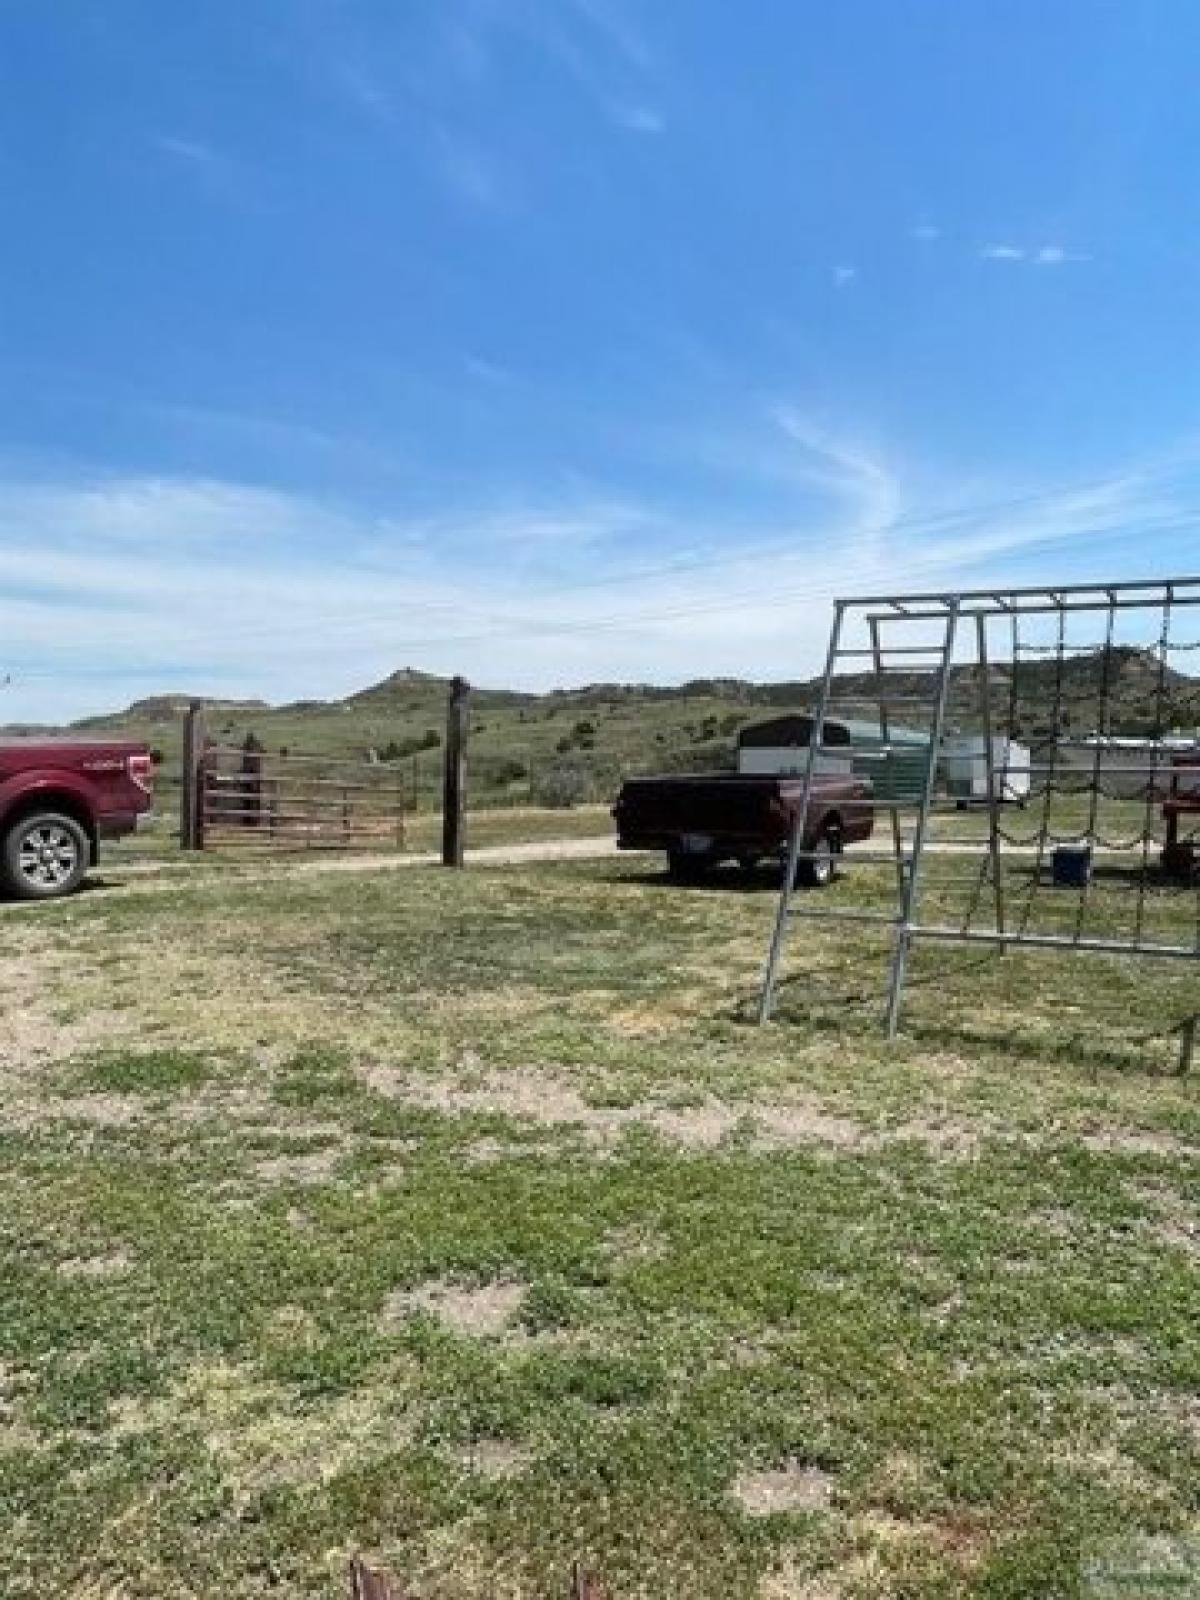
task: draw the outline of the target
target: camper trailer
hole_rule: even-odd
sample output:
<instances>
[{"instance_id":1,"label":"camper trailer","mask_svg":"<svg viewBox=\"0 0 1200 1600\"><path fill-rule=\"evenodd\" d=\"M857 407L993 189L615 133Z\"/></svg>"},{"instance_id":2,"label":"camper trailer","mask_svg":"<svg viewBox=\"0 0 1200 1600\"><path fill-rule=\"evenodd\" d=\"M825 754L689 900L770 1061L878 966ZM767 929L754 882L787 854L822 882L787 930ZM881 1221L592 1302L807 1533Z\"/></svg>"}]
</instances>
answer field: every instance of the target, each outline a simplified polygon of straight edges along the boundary
<instances>
[{"instance_id":1,"label":"camper trailer","mask_svg":"<svg viewBox=\"0 0 1200 1600\"><path fill-rule=\"evenodd\" d=\"M985 803L991 798L1007 803L1024 804L1029 795L1031 786L1031 752L1029 748L1003 736L994 736L991 741L991 760L988 759L988 742L983 735L951 735L943 739L939 767L947 793L964 805Z\"/></svg>"},{"instance_id":2,"label":"camper trailer","mask_svg":"<svg viewBox=\"0 0 1200 1600\"><path fill-rule=\"evenodd\" d=\"M1084 738L1059 740L1056 750L1056 766L1062 771L1076 771L1095 776L1104 795L1118 798L1144 798L1150 791L1161 792L1172 782L1172 763L1184 763L1195 756L1199 743L1195 737L1176 735L1162 738L1094 735Z\"/></svg>"},{"instance_id":3,"label":"camper trailer","mask_svg":"<svg viewBox=\"0 0 1200 1600\"><path fill-rule=\"evenodd\" d=\"M738 737L737 766L741 775L804 776L808 766L808 749L815 720L810 715L796 714L779 717L743 728ZM853 771L849 729L844 722L827 718L823 726L822 751L816 756L815 771L822 775L848 776Z\"/></svg>"},{"instance_id":4,"label":"camper trailer","mask_svg":"<svg viewBox=\"0 0 1200 1600\"><path fill-rule=\"evenodd\" d=\"M912 803L920 797L924 786L930 739L926 731L904 727L890 727L885 752L879 723L866 720L825 718L821 749L816 756L815 771L822 776L856 776L871 782L877 803ZM738 771L745 775L802 776L808 771L808 750L815 720L812 715L800 713L782 716L743 728L738 739Z\"/></svg>"}]
</instances>

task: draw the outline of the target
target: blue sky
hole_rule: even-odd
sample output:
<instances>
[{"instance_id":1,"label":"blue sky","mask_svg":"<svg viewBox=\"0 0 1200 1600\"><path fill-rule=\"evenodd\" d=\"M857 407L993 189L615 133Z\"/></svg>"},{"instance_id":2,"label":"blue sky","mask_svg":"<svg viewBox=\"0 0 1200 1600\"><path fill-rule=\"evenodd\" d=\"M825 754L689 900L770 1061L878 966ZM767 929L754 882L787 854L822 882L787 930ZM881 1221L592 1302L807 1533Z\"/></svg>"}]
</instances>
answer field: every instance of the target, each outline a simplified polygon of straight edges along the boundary
<instances>
[{"instance_id":1,"label":"blue sky","mask_svg":"<svg viewBox=\"0 0 1200 1600\"><path fill-rule=\"evenodd\" d=\"M0 667L0 720L76 715L162 688L294 697L345 692L404 664L522 686L715 674L795 676L819 664L831 593L963 583L1149 576L1200 569L1194 511L1200 498L1200 9L1190 0L752 0L218 0L166 6L158 0L0 0L0 175L7 225L0 261Z\"/></svg>"}]
</instances>

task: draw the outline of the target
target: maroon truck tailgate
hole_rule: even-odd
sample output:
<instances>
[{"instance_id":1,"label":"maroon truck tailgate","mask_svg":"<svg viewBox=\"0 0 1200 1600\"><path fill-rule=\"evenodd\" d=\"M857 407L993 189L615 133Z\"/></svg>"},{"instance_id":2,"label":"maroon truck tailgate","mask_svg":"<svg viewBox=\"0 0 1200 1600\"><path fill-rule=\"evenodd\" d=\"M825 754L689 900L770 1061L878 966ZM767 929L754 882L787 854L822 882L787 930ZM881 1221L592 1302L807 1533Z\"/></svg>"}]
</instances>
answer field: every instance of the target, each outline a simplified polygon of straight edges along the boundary
<instances>
[{"instance_id":1,"label":"maroon truck tailgate","mask_svg":"<svg viewBox=\"0 0 1200 1600\"><path fill-rule=\"evenodd\" d=\"M615 812L622 833L644 835L678 833L683 819L688 831L763 839L782 838L787 830L787 818L777 804L782 785L754 776L743 778L733 775L662 777L626 780Z\"/></svg>"}]
</instances>

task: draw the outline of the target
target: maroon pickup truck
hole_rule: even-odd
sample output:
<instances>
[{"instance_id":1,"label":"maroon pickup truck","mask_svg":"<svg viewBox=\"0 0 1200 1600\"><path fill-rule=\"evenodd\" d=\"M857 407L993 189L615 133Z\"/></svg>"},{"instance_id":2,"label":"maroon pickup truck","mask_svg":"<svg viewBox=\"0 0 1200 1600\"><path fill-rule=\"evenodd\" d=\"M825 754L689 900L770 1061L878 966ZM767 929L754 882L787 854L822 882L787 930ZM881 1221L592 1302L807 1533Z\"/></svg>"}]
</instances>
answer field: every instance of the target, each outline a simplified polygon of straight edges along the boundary
<instances>
[{"instance_id":1,"label":"maroon pickup truck","mask_svg":"<svg viewBox=\"0 0 1200 1600\"><path fill-rule=\"evenodd\" d=\"M86 740L69 737L0 737L0 891L26 899L46 899L70 893L79 886L89 866L96 862L100 839L120 837L148 820L153 805L153 760L146 744L123 740Z\"/></svg>"},{"instance_id":2,"label":"maroon pickup truck","mask_svg":"<svg viewBox=\"0 0 1200 1600\"><path fill-rule=\"evenodd\" d=\"M804 781L802 777L724 774L638 778L625 781L613 811L620 849L666 851L670 875L681 881L697 881L722 862L733 860L749 872L762 858L785 856L794 823L803 805ZM818 775L814 780L801 856L797 864L797 884L824 888L834 876L838 856L847 844L869 838L874 824L871 783L852 776Z\"/></svg>"}]
</instances>

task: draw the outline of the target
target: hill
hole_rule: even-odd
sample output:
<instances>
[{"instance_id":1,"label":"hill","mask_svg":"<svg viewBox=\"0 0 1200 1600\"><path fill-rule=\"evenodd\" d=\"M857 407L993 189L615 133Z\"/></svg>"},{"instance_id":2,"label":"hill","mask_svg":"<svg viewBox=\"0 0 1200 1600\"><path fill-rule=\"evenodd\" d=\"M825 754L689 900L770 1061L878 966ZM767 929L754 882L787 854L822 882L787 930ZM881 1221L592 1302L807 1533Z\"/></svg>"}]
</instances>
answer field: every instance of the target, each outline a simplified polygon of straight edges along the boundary
<instances>
[{"instance_id":1,"label":"hill","mask_svg":"<svg viewBox=\"0 0 1200 1600\"><path fill-rule=\"evenodd\" d=\"M184 715L194 697L181 694L162 694L135 701L122 712L80 719L70 726L81 731L105 731L120 723L152 723L159 724L176 721ZM208 701L214 711L253 714L270 710L269 703L260 699Z\"/></svg>"},{"instance_id":2,"label":"hill","mask_svg":"<svg viewBox=\"0 0 1200 1600\"><path fill-rule=\"evenodd\" d=\"M565 773L575 793L605 799L626 772L719 769L732 765L736 733L746 723L779 711L813 706L820 688L816 679L763 683L727 678L704 678L676 685L602 683L540 694L484 687L472 691L472 767L475 792L499 799L536 798L548 781L559 785ZM437 789L448 679L406 668L342 699L270 706L256 699L208 702L208 733L221 742L240 742L251 731L269 748L360 759L371 752L402 769L416 791L431 796ZM1034 744L1059 726L1083 735L1103 727L1102 705L1108 702L1107 732L1124 734L1148 733L1157 725L1158 659L1149 651L1123 647L1112 652L1106 666L1101 652L1021 662L1014 700L1010 666L1000 662L991 669L995 724ZM162 753L167 777L178 770L182 715L191 697L182 693L143 698L119 712L74 724L83 732L109 731L145 739ZM1163 680L1168 725L1189 728L1200 724L1200 679L1169 669ZM978 669L961 666L953 673L948 725L966 731L979 729ZM869 716L874 685L869 673L838 678L836 715ZM933 687L930 673L916 672L888 680L897 699L928 701ZM927 722L920 706L896 710L894 721Z\"/></svg>"}]
</instances>

